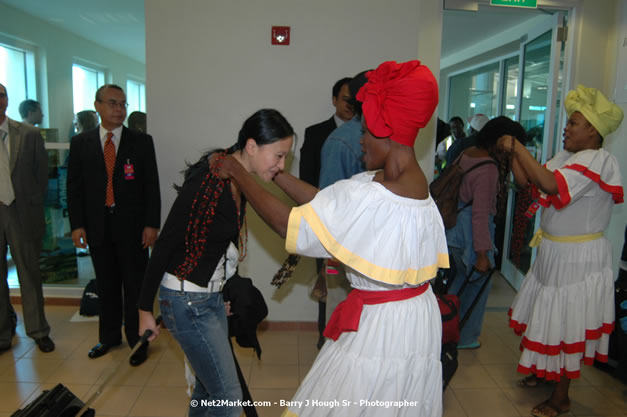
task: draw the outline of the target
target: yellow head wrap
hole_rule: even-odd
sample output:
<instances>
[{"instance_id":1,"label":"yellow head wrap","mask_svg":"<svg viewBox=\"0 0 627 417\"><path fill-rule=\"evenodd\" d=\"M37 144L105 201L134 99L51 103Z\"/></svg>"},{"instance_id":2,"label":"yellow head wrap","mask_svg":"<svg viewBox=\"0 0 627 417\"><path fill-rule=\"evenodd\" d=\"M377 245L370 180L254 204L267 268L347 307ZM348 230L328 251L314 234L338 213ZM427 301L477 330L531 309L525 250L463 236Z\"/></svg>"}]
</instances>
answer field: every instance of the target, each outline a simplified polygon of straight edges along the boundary
<instances>
[{"instance_id":1,"label":"yellow head wrap","mask_svg":"<svg viewBox=\"0 0 627 417\"><path fill-rule=\"evenodd\" d=\"M620 125L623 119L623 112L621 108L608 100L600 91L594 88L588 88L582 85L578 85L576 89L569 92L566 97L565 102L565 108L569 117L573 112L578 111L583 115L590 124L592 124L602 137L604 137L615 131Z\"/></svg>"}]
</instances>

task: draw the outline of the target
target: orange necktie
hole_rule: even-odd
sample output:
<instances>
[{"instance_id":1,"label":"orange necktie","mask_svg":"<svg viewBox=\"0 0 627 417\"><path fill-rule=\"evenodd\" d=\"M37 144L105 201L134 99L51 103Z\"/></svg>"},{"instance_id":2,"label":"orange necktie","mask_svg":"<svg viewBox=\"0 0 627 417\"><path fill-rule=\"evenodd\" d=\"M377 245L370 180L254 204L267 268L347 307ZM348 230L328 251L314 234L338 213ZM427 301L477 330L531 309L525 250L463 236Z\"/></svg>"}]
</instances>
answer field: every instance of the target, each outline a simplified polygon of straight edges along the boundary
<instances>
[{"instance_id":1,"label":"orange necktie","mask_svg":"<svg viewBox=\"0 0 627 417\"><path fill-rule=\"evenodd\" d=\"M114 205L115 201L114 197L113 182L113 174L115 165L115 161L116 155L115 146L112 140L113 135L112 131L107 133L107 138L104 145L104 157L107 175L106 198L106 206L110 207Z\"/></svg>"}]
</instances>

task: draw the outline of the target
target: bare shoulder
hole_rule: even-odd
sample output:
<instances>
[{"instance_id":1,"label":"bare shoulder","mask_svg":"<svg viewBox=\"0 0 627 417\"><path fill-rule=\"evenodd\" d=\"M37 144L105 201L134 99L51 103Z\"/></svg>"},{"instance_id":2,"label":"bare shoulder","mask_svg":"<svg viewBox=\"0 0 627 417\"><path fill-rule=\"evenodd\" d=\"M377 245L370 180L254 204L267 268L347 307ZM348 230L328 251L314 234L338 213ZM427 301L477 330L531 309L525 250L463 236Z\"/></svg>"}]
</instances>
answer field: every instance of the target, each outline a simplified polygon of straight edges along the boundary
<instances>
[{"instance_id":1,"label":"bare shoulder","mask_svg":"<svg viewBox=\"0 0 627 417\"><path fill-rule=\"evenodd\" d=\"M399 196L412 199L423 200L429 197L428 186L426 178L422 172L416 173L413 172L404 174L393 180L385 180L382 174L378 179L376 174L373 180L380 183L391 192Z\"/></svg>"}]
</instances>

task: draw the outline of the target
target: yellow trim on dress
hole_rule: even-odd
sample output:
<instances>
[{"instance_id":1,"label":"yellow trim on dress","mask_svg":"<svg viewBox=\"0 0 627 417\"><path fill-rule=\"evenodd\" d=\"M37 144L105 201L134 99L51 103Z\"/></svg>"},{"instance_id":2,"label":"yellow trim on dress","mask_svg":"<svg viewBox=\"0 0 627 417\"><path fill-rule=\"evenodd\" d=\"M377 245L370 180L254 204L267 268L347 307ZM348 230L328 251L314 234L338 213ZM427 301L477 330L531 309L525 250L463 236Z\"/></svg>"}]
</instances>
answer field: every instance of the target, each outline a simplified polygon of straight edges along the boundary
<instances>
[{"instance_id":1,"label":"yellow trim on dress","mask_svg":"<svg viewBox=\"0 0 627 417\"><path fill-rule=\"evenodd\" d=\"M286 241L286 250L290 253L296 253L301 218L305 218L311 228L327 251L342 263L375 280L394 285L401 285L405 283L412 285L417 285L435 277L439 268L449 268L449 257L447 253L438 253L436 264L426 266L420 269L396 270L386 268L372 263L349 250L336 241L310 204L293 208L290 213Z\"/></svg>"},{"instance_id":2,"label":"yellow trim on dress","mask_svg":"<svg viewBox=\"0 0 627 417\"><path fill-rule=\"evenodd\" d=\"M291 209L290 214L288 220L288 225L286 233L286 251L291 254L295 254L297 249L297 244L301 218L302 218L302 214L300 214L300 207L295 207Z\"/></svg>"},{"instance_id":3,"label":"yellow trim on dress","mask_svg":"<svg viewBox=\"0 0 627 417\"><path fill-rule=\"evenodd\" d=\"M603 232L588 234L565 236L555 236L544 232L540 227L535 233L531 240L529 244L530 247L535 247L539 245L542 239L546 239L557 242L564 243L579 243L598 239L603 237Z\"/></svg>"},{"instance_id":4,"label":"yellow trim on dress","mask_svg":"<svg viewBox=\"0 0 627 417\"><path fill-rule=\"evenodd\" d=\"M298 414L291 412L287 407L281 415L281 417L298 417Z\"/></svg>"}]
</instances>

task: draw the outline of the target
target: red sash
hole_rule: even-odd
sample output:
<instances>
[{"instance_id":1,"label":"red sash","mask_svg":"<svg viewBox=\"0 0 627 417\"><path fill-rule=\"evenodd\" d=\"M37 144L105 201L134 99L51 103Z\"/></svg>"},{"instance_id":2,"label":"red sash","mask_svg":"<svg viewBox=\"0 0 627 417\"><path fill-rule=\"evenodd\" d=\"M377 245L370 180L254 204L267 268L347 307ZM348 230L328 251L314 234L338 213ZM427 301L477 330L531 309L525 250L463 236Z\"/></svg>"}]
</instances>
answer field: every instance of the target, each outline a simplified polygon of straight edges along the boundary
<instances>
[{"instance_id":1,"label":"red sash","mask_svg":"<svg viewBox=\"0 0 627 417\"><path fill-rule=\"evenodd\" d=\"M325 337L337 340L342 332L353 331L357 331L364 303L370 305L404 300L418 296L424 293L430 285L426 283L421 286L403 289L386 291L367 291L354 289L348 294L347 298L338 305L333 312L329 321L323 333Z\"/></svg>"}]
</instances>

